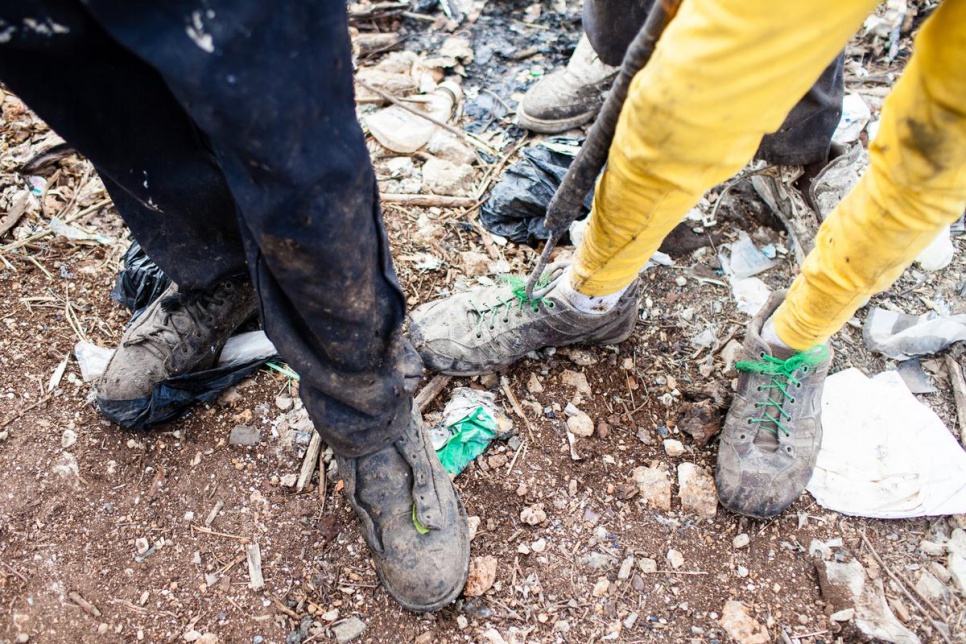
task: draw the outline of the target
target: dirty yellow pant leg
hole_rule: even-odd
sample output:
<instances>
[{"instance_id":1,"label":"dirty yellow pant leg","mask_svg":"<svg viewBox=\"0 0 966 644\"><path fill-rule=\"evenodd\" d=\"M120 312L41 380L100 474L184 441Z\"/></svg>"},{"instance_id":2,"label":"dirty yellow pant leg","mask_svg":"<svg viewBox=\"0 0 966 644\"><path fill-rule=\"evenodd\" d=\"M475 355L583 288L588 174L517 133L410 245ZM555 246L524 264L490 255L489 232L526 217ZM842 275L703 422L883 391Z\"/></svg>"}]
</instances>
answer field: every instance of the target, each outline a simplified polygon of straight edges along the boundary
<instances>
[{"instance_id":1,"label":"dirty yellow pant leg","mask_svg":"<svg viewBox=\"0 0 966 644\"><path fill-rule=\"evenodd\" d=\"M870 167L852 192L837 207L819 230L814 247L775 318L776 332L787 345L801 350L825 341L842 327L867 297L888 287L946 225L956 220L966 208L966 14L966 0L945 0L920 30L910 62L883 106L880 130L870 148Z\"/></svg>"},{"instance_id":2,"label":"dirty yellow pant leg","mask_svg":"<svg viewBox=\"0 0 966 644\"><path fill-rule=\"evenodd\" d=\"M709 188L733 175L752 157L763 135L776 130L792 107L802 97L878 2L874 0L813 0L809 2L777 2L773 0L686 0L660 41L651 62L634 78L620 118L605 172L598 183L590 224L573 267L573 285L581 294L606 295L629 285L666 235Z\"/></svg>"}]
</instances>

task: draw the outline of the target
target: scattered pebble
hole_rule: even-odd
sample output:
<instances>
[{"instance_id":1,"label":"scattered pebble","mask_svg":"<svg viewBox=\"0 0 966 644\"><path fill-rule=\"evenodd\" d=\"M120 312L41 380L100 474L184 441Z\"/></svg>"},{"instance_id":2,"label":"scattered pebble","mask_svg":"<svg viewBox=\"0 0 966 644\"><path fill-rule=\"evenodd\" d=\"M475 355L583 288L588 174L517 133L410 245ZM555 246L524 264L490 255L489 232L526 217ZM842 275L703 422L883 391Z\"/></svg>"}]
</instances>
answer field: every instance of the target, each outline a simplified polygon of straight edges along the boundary
<instances>
[{"instance_id":1,"label":"scattered pebble","mask_svg":"<svg viewBox=\"0 0 966 644\"><path fill-rule=\"evenodd\" d=\"M712 476L702 468L692 463L681 463L678 467L679 496L681 500L683 510L705 518L712 518L716 515L718 500L716 488Z\"/></svg>"},{"instance_id":2,"label":"scattered pebble","mask_svg":"<svg viewBox=\"0 0 966 644\"><path fill-rule=\"evenodd\" d=\"M495 557L488 556L474 558L471 562L464 593L468 597L473 597L480 596L487 592L495 583L497 571L497 561Z\"/></svg>"},{"instance_id":3,"label":"scattered pebble","mask_svg":"<svg viewBox=\"0 0 966 644\"><path fill-rule=\"evenodd\" d=\"M578 393L590 395L592 391L585 375L571 370L564 370L561 374L560 378L562 384L575 388Z\"/></svg>"},{"instance_id":4,"label":"scattered pebble","mask_svg":"<svg viewBox=\"0 0 966 644\"><path fill-rule=\"evenodd\" d=\"M638 566L641 571L646 574L652 574L657 572L657 563L655 559L649 558L641 558L638 562Z\"/></svg>"},{"instance_id":5,"label":"scattered pebble","mask_svg":"<svg viewBox=\"0 0 966 644\"><path fill-rule=\"evenodd\" d=\"M579 437L588 437L593 435L594 431L594 424L590 417L585 412L580 412L579 414L572 416L567 419L567 426L570 432Z\"/></svg>"},{"instance_id":6,"label":"scattered pebble","mask_svg":"<svg viewBox=\"0 0 966 644\"><path fill-rule=\"evenodd\" d=\"M343 644L358 638L365 632L367 627L365 623L361 621L358 617L353 616L338 624L332 627L332 631L338 643Z\"/></svg>"},{"instance_id":7,"label":"scattered pebble","mask_svg":"<svg viewBox=\"0 0 966 644\"><path fill-rule=\"evenodd\" d=\"M946 553L946 548L944 544L934 542L926 540L921 540L919 547L922 552L928 556L942 556Z\"/></svg>"},{"instance_id":8,"label":"scattered pebble","mask_svg":"<svg viewBox=\"0 0 966 644\"><path fill-rule=\"evenodd\" d=\"M260 440L260 432L257 428L247 425L237 425L230 431L229 442L231 445L242 446L253 446L258 444Z\"/></svg>"},{"instance_id":9,"label":"scattered pebble","mask_svg":"<svg viewBox=\"0 0 966 644\"><path fill-rule=\"evenodd\" d=\"M468 533L470 541L474 539L477 534L481 521L480 516L471 516L467 518L467 523Z\"/></svg>"},{"instance_id":10,"label":"scattered pebble","mask_svg":"<svg viewBox=\"0 0 966 644\"><path fill-rule=\"evenodd\" d=\"M539 381L538 377L535 373L531 372L530 376L528 381L527 388L530 393L541 393L545 390L543 386Z\"/></svg>"},{"instance_id":11,"label":"scattered pebble","mask_svg":"<svg viewBox=\"0 0 966 644\"><path fill-rule=\"evenodd\" d=\"M140 537L135 540L135 549L138 555L142 556L146 554L150 547L150 545L147 539L143 537Z\"/></svg>"},{"instance_id":12,"label":"scattered pebble","mask_svg":"<svg viewBox=\"0 0 966 644\"><path fill-rule=\"evenodd\" d=\"M667 455L673 457L681 456L686 451L684 446L680 441L673 439L665 439L663 442L664 449Z\"/></svg>"},{"instance_id":13,"label":"scattered pebble","mask_svg":"<svg viewBox=\"0 0 966 644\"><path fill-rule=\"evenodd\" d=\"M657 468L639 467L632 470L632 480L637 486L641 498L652 508L667 511L671 509L671 482L666 470Z\"/></svg>"},{"instance_id":14,"label":"scattered pebble","mask_svg":"<svg viewBox=\"0 0 966 644\"><path fill-rule=\"evenodd\" d=\"M854 608L847 608L836 612L830 615L829 620L837 622L846 622L851 620L855 617L855 612Z\"/></svg>"},{"instance_id":15,"label":"scattered pebble","mask_svg":"<svg viewBox=\"0 0 966 644\"><path fill-rule=\"evenodd\" d=\"M61 441L61 445L63 449L67 449L73 446L77 441L77 436L76 432L70 429L65 429L62 435Z\"/></svg>"},{"instance_id":16,"label":"scattered pebble","mask_svg":"<svg viewBox=\"0 0 966 644\"><path fill-rule=\"evenodd\" d=\"M730 637L740 644L766 644L772 640L766 628L756 620L749 616L745 607L740 601L729 600L723 609L720 624Z\"/></svg>"},{"instance_id":17,"label":"scattered pebble","mask_svg":"<svg viewBox=\"0 0 966 644\"><path fill-rule=\"evenodd\" d=\"M674 549L670 549L668 552L666 557L668 562L673 569L678 569L683 565L684 561L684 557L682 553Z\"/></svg>"},{"instance_id":18,"label":"scattered pebble","mask_svg":"<svg viewBox=\"0 0 966 644\"><path fill-rule=\"evenodd\" d=\"M739 578L746 578L749 574L748 568L742 565L739 565L736 570L736 573Z\"/></svg>"},{"instance_id":19,"label":"scattered pebble","mask_svg":"<svg viewBox=\"0 0 966 644\"><path fill-rule=\"evenodd\" d=\"M288 411L292 409L294 404L292 397L285 395L280 395L275 398L275 405L282 411Z\"/></svg>"},{"instance_id":20,"label":"scattered pebble","mask_svg":"<svg viewBox=\"0 0 966 644\"><path fill-rule=\"evenodd\" d=\"M298 475L294 473L290 473L281 476L279 482L280 486L290 488L294 487L297 483Z\"/></svg>"},{"instance_id":21,"label":"scattered pebble","mask_svg":"<svg viewBox=\"0 0 966 644\"><path fill-rule=\"evenodd\" d=\"M547 544L545 539L541 538L533 542L530 547L533 552L539 554L544 552Z\"/></svg>"},{"instance_id":22,"label":"scattered pebble","mask_svg":"<svg viewBox=\"0 0 966 644\"><path fill-rule=\"evenodd\" d=\"M595 584L592 591L592 595L595 597L601 597L607 594L610 586L610 582L605 578L599 578Z\"/></svg>"},{"instance_id":23,"label":"scattered pebble","mask_svg":"<svg viewBox=\"0 0 966 644\"><path fill-rule=\"evenodd\" d=\"M544 510L544 505L542 503L527 507L521 512L520 519L522 523L533 526L539 525L547 520L547 516Z\"/></svg>"},{"instance_id":24,"label":"scattered pebble","mask_svg":"<svg viewBox=\"0 0 966 644\"><path fill-rule=\"evenodd\" d=\"M746 533L740 533L734 537L733 541L733 545L734 549L740 549L748 546L750 542L750 536Z\"/></svg>"},{"instance_id":25,"label":"scattered pebble","mask_svg":"<svg viewBox=\"0 0 966 644\"><path fill-rule=\"evenodd\" d=\"M632 556L627 556L623 561L619 570L617 577L620 580L626 580L630 578L631 572L636 559Z\"/></svg>"}]
</instances>

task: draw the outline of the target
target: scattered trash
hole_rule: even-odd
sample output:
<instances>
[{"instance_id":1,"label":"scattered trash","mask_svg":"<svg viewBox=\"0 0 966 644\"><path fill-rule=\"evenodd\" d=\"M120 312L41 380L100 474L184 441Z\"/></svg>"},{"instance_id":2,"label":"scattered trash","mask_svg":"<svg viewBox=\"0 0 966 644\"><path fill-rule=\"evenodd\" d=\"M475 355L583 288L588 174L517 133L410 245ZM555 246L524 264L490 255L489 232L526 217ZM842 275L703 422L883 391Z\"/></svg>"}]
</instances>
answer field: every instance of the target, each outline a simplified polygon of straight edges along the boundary
<instances>
[{"instance_id":1,"label":"scattered trash","mask_svg":"<svg viewBox=\"0 0 966 644\"><path fill-rule=\"evenodd\" d=\"M740 232L738 242L723 245L719 257L723 271L731 285L733 297L739 310L751 316L757 314L771 294L771 290L759 278L751 276L772 267L776 264L762 254L744 232Z\"/></svg>"},{"instance_id":2,"label":"scattered trash","mask_svg":"<svg viewBox=\"0 0 966 644\"><path fill-rule=\"evenodd\" d=\"M867 316L863 330L863 338L869 348L895 360L906 360L912 357L937 353L955 342L966 340L966 314L939 316L932 312L919 316L910 315L879 308L872 308Z\"/></svg>"},{"instance_id":3,"label":"scattered trash","mask_svg":"<svg viewBox=\"0 0 966 644\"><path fill-rule=\"evenodd\" d=\"M103 245L111 246L117 241L99 234L89 233L73 225L66 223L57 217L51 217L49 224L50 230L54 233L71 240L84 241L95 241Z\"/></svg>"},{"instance_id":4,"label":"scattered trash","mask_svg":"<svg viewBox=\"0 0 966 644\"><path fill-rule=\"evenodd\" d=\"M395 152L408 154L412 153L426 145L436 132L441 129L439 125L417 115L399 105L392 105L365 117L365 122L374 138L385 147ZM431 94L411 97L406 101L414 109L419 110L439 122L447 122L452 116L456 106L462 98L462 90L459 85L449 81L443 81Z\"/></svg>"},{"instance_id":5,"label":"scattered trash","mask_svg":"<svg viewBox=\"0 0 966 644\"><path fill-rule=\"evenodd\" d=\"M860 144L852 146L847 153L836 158L820 171L810 185L809 194L812 203L818 210L819 219L823 221L830 215L832 211L851 190L856 185L868 166L869 162L868 151Z\"/></svg>"},{"instance_id":6,"label":"scattered trash","mask_svg":"<svg viewBox=\"0 0 966 644\"><path fill-rule=\"evenodd\" d=\"M736 277L741 279L751 277L773 268L777 264L767 257L752 241L747 233L743 231L738 231L738 238L736 242L721 245L722 251L727 253L731 273Z\"/></svg>"},{"instance_id":7,"label":"scattered trash","mask_svg":"<svg viewBox=\"0 0 966 644\"><path fill-rule=\"evenodd\" d=\"M444 408L442 424L429 430L431 442L445 470L453 475L459 474L475 458L483 453L489 443L500 434L504 434L512 429L512 423L498 407L493 393L471 389L466 387L460 387L453 390L451 399Z\"/></svg>"},{"instance_id":8,"label":"scattered trash","mask_svg":"<svg viewBox=\"0 0 966 644\"><path fill-rule=\"evenodd\" d=\"M948 266L952 261L956 250L951 240L951 234L950 227L948 226L943 229L931 243L916 257L915 261L924 270L931 272L940 270Z\"/></svg>"},{"instance_id":9,"label":"scattered trash","mask_svg":"<svg viewBox=\"0 0 966 644\"><path fill-rule=\"evenodd\" d=\"M871 118L871 112L869 107L859 94L849 93L843 98L842 113L840 121L832 137L832 142L844 145L857 141L861 133Z\"/></svg>"},{"instance_id":10,"label":"scattered trash","mask_svg":"<svg viewBox=\"0 0 966 644\"><path fill-rule=\"evenodd\" d=\"M523 150L523 160L513 164L505 173L502 180L492 189L488 201L481 207L480 222L484 228L513 242L535 246L550 236L543 223L547 208L583 141L579 139L563 137L551 137L536 145ZM584 215L590 210L593 196L591 192L584 200Z\"/></svg>"},{"instance_id":11,"label":"scattered trash","mask_svg":"<svg viewBox=\"0 0 966 644\"><path fill-rule=\"evenodd\" d=\"M899 363L896 370L898 374L909 389L914 394L918 394L933 393L937 391L936 387L932 385L925 373L923 372L922 367L918 358L913 358Z\"/></svg>"},{"instance_id":12,"label":"scattered trash","mask_svg":"<svg viewBox=\"0 0 966 644\"><path fill-rule=\"evenodd\" d=\"M836 560L830 561L820 556L814 559L822 595L837 616L836 622L854 618L856 628L868 637L897 644L919 644L919 638L902 624L891 611L885 597L881 578L872 579L861 563L853 557L846 563L839 561L847 556L845 551L834 554Z\"/></svg>"},{"instance_id":13,"label":"scattered trash","mask_svg":"<svg viewBox=\"0 0 966 644\"><path fill-rule=\"evenodd\" d=\"M966 454L938 416L915 398L895 371L884 372L870 379L856 369L851 368L828 377L825 384L822 405L823 438L814 474L806 488L822 507L845 514L879 518L898 518L966 513Z\"/></svg>"}]
</instances>

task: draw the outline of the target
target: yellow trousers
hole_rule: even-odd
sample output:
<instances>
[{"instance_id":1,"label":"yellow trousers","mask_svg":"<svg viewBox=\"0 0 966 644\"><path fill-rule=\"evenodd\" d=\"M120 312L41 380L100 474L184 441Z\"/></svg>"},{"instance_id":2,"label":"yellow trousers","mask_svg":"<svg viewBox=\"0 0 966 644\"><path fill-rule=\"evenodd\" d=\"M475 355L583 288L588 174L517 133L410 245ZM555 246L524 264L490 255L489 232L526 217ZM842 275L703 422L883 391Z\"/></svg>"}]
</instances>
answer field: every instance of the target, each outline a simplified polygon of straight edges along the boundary
<instances>
[{"instance_id":1,"label":"yellow trousers","mask_svg":"<svg viewBox=\"0 0 966 644\"><path fill-rule=\"evenodd\" d=\"M650 63L634 79L619 120L606 171L598 182L590 224L573 268L574 288L587 295L606 295L629 285L666 235L699 200L705 191L736 173L751 159L763 135L775 130L878 3L874 0L818 0L786 3L773 0L686 0L663 36ZM887 288L944 227L958 218L966 207L966 0L944 0L920 30L910 62L883 107L880 129L870 149L870 166L862 179L822 225L814 247L775 318L777 334L788 345L801 351L825 341L845 323L868 296Z\"/></svg>"}]
</instances>

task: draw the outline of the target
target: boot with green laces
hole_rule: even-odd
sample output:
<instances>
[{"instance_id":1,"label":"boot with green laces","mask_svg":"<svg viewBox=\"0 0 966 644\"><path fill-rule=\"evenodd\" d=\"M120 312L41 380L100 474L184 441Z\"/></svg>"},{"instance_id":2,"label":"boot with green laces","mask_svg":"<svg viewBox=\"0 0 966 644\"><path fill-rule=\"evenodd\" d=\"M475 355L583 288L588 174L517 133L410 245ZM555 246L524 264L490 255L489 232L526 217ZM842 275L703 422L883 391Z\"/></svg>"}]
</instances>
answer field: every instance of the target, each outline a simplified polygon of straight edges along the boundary
<instances>
[{"instance_id":1,"label":"boot with green laces","mask_svg":"<svg viewBox=\"0 0 966 644\"><path fill-rule=\"evenodd\" d=\"M770 345L762 337L762 327L784 300L785 292L773 295L749 325L742 351L742 360L735 365L740 373L738 389L724 424L720 440L715 477L720 502L726 508L736 513L764 519L776 516L792 504L803 492L813 472L822 438L821 413L822 390L831 362L829 345L820 345L800 352Z\"/></svg>"}]
</instances>

